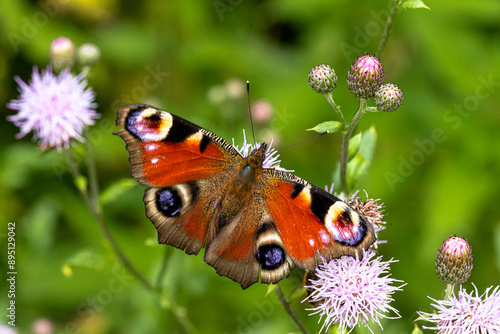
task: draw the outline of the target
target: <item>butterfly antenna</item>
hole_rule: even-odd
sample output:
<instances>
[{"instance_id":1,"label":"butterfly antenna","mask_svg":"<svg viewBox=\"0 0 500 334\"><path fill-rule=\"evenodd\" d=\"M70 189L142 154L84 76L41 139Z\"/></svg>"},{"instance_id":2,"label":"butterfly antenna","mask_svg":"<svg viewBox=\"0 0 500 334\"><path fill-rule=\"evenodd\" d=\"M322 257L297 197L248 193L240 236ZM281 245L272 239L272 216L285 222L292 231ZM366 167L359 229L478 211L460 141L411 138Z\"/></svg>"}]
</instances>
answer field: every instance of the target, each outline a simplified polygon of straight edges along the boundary
<instances>
[{"instance_id":1,"label":"butterfly antenna","mask_svg":"<svg viewBox=\"0 0 500 334\"><path fill-rule=\"evenodd\" d=\"M328 132L329 131L325 131L323 132L318 134L312 137L297 143L284 147L277 149L277 151L278 151L292 147L305 143L309 141L317 138L327 134Z\"/></svg>"},{"instance_id":2,"label":"butterfly antenna","mask_svg":"<svg viewBox=\"0 0 500 334\"><path fill-rule=\"evenodd\" d=\"M250 99L250 84L248 80L247 82L247 89L248 105L248 109L251 126L252 133L254 144L256 143L254 131L253 121L252 117Z\"/></svg>"}]
</instances>

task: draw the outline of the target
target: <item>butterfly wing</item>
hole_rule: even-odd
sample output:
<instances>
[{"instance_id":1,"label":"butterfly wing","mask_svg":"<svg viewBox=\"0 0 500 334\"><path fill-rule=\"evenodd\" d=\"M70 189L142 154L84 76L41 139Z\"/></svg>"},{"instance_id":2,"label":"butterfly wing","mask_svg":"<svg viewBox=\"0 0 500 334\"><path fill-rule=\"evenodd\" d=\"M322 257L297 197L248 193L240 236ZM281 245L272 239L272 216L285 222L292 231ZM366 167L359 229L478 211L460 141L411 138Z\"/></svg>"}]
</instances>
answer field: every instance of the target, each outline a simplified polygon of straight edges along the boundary
<instances>
[{"instance_id":1,"label":"butterfly wing","mask_svg":"<svg viewBox=\"0 0 500 334\"><path fill-rule=\"evenodd\" d=\"M275 283L288 276L294 264L286 252L278 232L274 226L265 206L264 199L259 192L253 192L248 196L252 197L240 211L217 232L216 236L207 248L205 255L205 261L216 269L219 274L230 278L239 283L244 289L259 281L259 274L262 283Z\"/></svg>"},{"instance_id":2,"label":"butterfly wing","mask_svg":"<svg viewBox=\"0 0 500 334\"><path fill-rule=\"evenodd\" d=\"M159 242L173 245L191 254L197 254L206 242L207 233L217 200L223 193L226 174L221 173L226 170L230 171L241 156L231 145L213 133L175 115L148 105L140 104L126 105L118 110L117 124L124 127L115 133L124 139L130 154L131 174L135 179L148 188L145 193L146 214L158 230Z\"/></svg>"},{"instance_id":3,"label":"butterfly wing","mask_svg":"<svg viewBox=\"0 0 500 334\"><path fill-rule=\"evenodd\" d=\"M285 249L292 260L296 265L304 269L313 269L322 262L345 255L362 255L362 251L366 249L375 242L376 236L372 225L362 216L340 199L320 188L292 174L276 170L264 169L264 177L268 180L262 183L265 187L266 205L273 222L278 231Z\"/></svg>"},{"instance_id":4,"label":"butterfly wing","mask_svg":"<svg viewBox=\"0 0 500 334\"><path fill-rule=\"evenodd\" d=\"M118 110L117 125L124 127L115 133L125 140L130 154L131 172L132 176L143 185L150 187L161 187L210 177L229 167L241 158L239 154L231 145L215 134L169 112L145 104L133 104L125 106Z\"/></svg>"}]
</instances>

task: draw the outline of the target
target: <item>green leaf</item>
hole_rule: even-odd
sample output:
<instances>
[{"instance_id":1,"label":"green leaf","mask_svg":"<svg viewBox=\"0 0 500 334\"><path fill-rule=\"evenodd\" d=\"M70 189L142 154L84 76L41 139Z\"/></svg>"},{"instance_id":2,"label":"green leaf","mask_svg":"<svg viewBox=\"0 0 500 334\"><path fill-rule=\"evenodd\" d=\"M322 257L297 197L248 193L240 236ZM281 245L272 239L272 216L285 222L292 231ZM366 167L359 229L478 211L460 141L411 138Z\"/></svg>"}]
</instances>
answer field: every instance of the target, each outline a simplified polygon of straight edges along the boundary
<instances>
[{"instance_id":1,"label":"green leaf","mask_svg":"<svg viewBox=\"0 0 500 334\"><path fill-rule=\"evenodd\" d=\"M306 289L303 285L299 285L294 291L292 291L289 297L290 302L291 301L300 300L304 299L306 291Z\"/></svg>"},{"instance_id":2,"label":"green leaf","mask_svg":"<svg viewBox=\"0 0 500 334\"><path fill-rule=\"evenodd\" d=\"M430 8L424 4L424 2L420 0L406 0L401 4L401 8L408 9L418 9L422 8L430 10Z\"/></svg>"},{"instance_id":3,"label":"green leaf","mask_svg":"<svg viewBox=\"0 0 500 334\"><path fill-rule=\"evenodd\" d=\"M347 165L347 180L348 190L352 191L362 175L366 170L368 166L368 162L364 157L360 155L356 155Z\"/></svg>"},{"instance_id":4,"label":"green leaf","mask_svg":"<svg viewBox=\"0 0 500 334\"><path fill-rule=\"evenodd\" d=\"M368 161L370 163L372 159L374 150L375 148L377 138L377 134L376 130L374 126L373 125L370 129L362 134L362 138L359 153L365 157Z\"/></svg>"},{"instance_id":5,"label":"green leaf","mask_svg":"<svg viewBox=\"0 0 500 334\"><path fill-rule=\"evenodd\" d=\"M368 131L364 132L361 136L361 141L359 150L357 153L347 165L347 181L348 189L353 190L360 178L365 173L371 162L373 157L373 153L375 149L377 134L375 128L371 127Z\"/></svg>"},{"instance_id":6,"label":"green leaf","mask_svg":"<svg viewBox=\"0 0 500 334\"><path fill-rule=\"evenodd\" d=\"M3 189L18 189L29 186L29 182L33 180L31 177L41 172L47 174L54 173L59 177L67 171L66 166L63 159L63 155L59 154L54 150L46 152L42 152L29 142L25 143L17 143L3 147L0 156L0 184Z\"/></svg>"},{"instance_id":7,"label":"green leaf","mask_svg":"<svg viewBox=\"0 0 500 334\"><path fill-rule=\"evenodd\" d=\"M320 133L326 132L330 133L334 133L338 132L342 130L342 123L337 121L328 121L321 123L312 128L307 130L312 130L317 132Z\"/></svg>"},{"instance_id":8,"label":"green leaf","mask_svg":"<svg viewBox=\"0 0 500 334\"><path fill-rule=\"evenodd\" d=\"M121 179L113 183L105 190L101 193L100 200L101 204L107 204L114 201L131 188L137 185L137 182L131 178L127 178L125 179Z\"/></svg>"},{"instance_id":9,"label":"green leaf","mask_svg":"<svg viewBox=\"0 0 500 334\"><path fill-rule=\"evenodd\" d=\"M350 139L349 144L348 157L348 161L349 161L358 153L361 143L362 134L361 132L359 133Z\"/></svg>"},{"instance_id":10,"label":"green leaf","mask_svg":"<svg viewBox=\"0 0 500 334\"><path fill-rule=\"evenodd\" d=\"M361 177L367 170L372 160L377 138L376 128L372 127L370 129L351 138L349 152L349 161L347 165L347 185L349 190L355 189L354 188ZM333 180L336 186L335 189L338 190L340 185L340 163L337 163L336 169L334 171L333 176ZM359 148L356 153L351 158L351 144L355 145L358 140L357 136L360 136L360 141Z\"/></svg>"}]
</instances>

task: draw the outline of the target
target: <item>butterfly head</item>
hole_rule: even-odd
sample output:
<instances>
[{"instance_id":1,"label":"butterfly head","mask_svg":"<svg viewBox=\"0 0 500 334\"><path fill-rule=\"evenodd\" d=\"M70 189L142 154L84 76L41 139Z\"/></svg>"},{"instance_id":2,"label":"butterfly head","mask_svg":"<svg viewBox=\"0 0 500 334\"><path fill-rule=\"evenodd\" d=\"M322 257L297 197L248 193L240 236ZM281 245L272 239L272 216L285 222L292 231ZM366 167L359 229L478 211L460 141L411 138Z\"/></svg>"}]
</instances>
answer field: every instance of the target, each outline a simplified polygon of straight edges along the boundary
<instances>
[{"instance_id":1,"label":"butterfly head","mask_svg":"<svg viewBox=\"0 0 500 334\"><path fill-rule=\"evenodd\" d=\"M266 158L267 144L265 143L260 144L262 145L256 146L255 146L247 158L248 160L248 164L253 167L262 167L264 164Z\"/></svg>"},{"instance_id":2,"label":"butterfly head","mask_svg":"<svg viewBox=\"0 0 500 334\"><path fill-rule=\"evenodd\" d=\"M279 156L278 151L272 147L273 141L269 145L266 143L257 143L253 144L247 143L245 132L243 129L243 133L244 141L240 148L235 142L233 138L233 147L245 158L252 156L258 157L259 159L263 159L260 165L262 168L273 169L279 170L287 172L293 172L293 170L288 170L280 166L280 160L278 160Z\"/></svg>"}]
</instances>

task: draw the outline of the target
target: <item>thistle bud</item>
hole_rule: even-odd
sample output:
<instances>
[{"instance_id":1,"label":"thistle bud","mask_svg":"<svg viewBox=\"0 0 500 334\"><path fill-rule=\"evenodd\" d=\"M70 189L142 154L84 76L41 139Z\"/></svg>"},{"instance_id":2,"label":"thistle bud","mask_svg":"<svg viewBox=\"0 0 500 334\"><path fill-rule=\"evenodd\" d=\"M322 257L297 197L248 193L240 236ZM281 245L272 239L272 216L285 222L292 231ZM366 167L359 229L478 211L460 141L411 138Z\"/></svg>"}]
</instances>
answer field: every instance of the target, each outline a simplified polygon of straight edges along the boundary
<instances>
[{"instance_id":1,"label":"thistle bud","mask_svg":"<svg viewBox=\"0 0 500 334\"><path fill-rule=\"evenodd\" d=\"M90 43L86 43L82 45L81 45L78 50L78 60L79 64L85 66L89 66L94 65L98 63L101 57L101 53L99 48L94 44Z\"/></svg>"},{"instance_id":2,"label":"thistle bud","mask_svg":"<svg viewBox=\"0 0 500 334\"><path fill-rule=\"evenodd\" d=\"M333 68L328 65L322 65L314 66L308 75L309 81L308 79L309 84L314 91L321 94L330 93L337 85L337 76Z\"/></svg>"},{"instance_id":3,"label":"thistle bud","mask_svg":"<svg viewBox=\"0 0 500 334\"><path fill-rule=\"evenodd\" d=\"M67 67L71 67L75 64L76 56L76 48L73 42L69 39L65 37L59 37L53 41L50 47L50 58L52 66L54 70L59 71Z\"/></svg>"},{"instance_id":4,"label":"thistle bud","mask_svg":"<svg viewBox=\"0 0 500 334\"><path fill-rule=\"evenodd\" d=\"M465 283L468 279L470 277L473 266L473 262L472 249L464 238L453 236L444 241L438 252L436 263L436 271L440 280L447 284L455 285Z\"/></svg>"},{"instance_id":5,"label":"thistle bud","mask_svg":"<svg viewBox=\"0 0 500 334\"><path fill-rule=\"evenodd\" d=\"M382 84L385 77L382 63L375 57L370 55L359 56L353 64L352 64L347 77L348 88L356 97L365 99L374 97L377 90Z\"/></svg>"},{"instance_id":6,"label":"thistle bud","mask_svg":"<svg viewBox=\"0 0 500 334\"><path fill-rule=\"evenodd\" d=\"M393 112L397 110L402 104L403 100L403 94L399 87L391 83L381 85L375 94L375 103L378 109L379 110L385 112Z\"/></svg>"}]
</instances>

